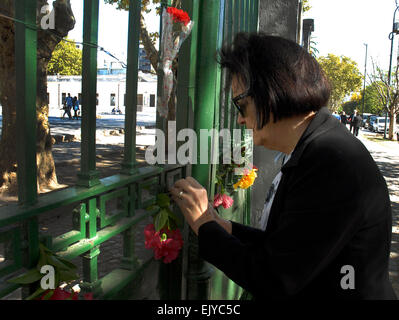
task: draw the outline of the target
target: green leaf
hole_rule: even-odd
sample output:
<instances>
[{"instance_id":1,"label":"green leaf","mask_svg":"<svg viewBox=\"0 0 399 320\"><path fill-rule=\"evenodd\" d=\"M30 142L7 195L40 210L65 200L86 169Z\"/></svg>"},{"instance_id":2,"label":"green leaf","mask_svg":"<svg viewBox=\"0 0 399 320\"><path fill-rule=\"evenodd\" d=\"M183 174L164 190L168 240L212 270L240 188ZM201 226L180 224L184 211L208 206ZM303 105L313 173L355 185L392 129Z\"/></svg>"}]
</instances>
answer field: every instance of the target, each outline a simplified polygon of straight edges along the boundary
<instances>
[{"instance_id":1,"label":"green leaf","mask_svg":"<svg viewBox=\"0 0 399 320\"><path fill-rule=\"evenodd\" d=\"M45 246L41 243L39 243L39 249L41 250L45 253L53 254L52 251Z\"/></svg>"},{"instance_id":2,"label":"green leaf","mask_svg":"<svg viewBox=\"0 0 399 320\"><path fill-rule=\"evenodd\" d=\"M50 255L47 260L49 264L55 267L60 269L61 270L67 270L72 269L67 265L65 264L61 261L54 255Z\"/></svg>"},{"instance_id":3,"label":"green leaf","mask_svg":"<svg viewBox=\"0 0 399 320\"><path fill-rule=\"evenodd\" d=\"M168 207L166 210L168 214L169 218L177 224L181 224L182 223L181 219L177 216L176 216L174 212L172 212Z\"/></svg>"},{"instance_id":4,"label":"green leaf","mask_svg":"<svg viewBox=\"0 0 399 320\"><path fill-rule=\"evenodd\" d=\"M156 232L160 231L165 225L167 223L168 217L168 212L164 209L162 209L157 215L155 218L155 224L154 222L155 230Z\"/></svg>"},{"instance_id":5,"label":"green leaf","mask_svg":"<svg viewBox=\"0 0 399 320\"><path fill-rule=\"evenodd\" d=\"M24 284L28 284L33 283L41 279L43 276L36 268L30 270L26 273L16 277L8 280L9 283Z\"/></svg>"},{"instance_id":6,"label":"green leaf","mask_svg":"<svg viewBox=\"0 0 399 320\"><path fill-rule=\"evenodd\" d=\"M42 289L40 286L36 291L25 299L26 300L32 300L36 298L48 289Z\"/></svg>"},{"instance_id":7,"label":"green leaf","mask_svg":"<svg viewBox=\"0 0 399 320\"><path fill-rule=\"evenodd\" d=\"M150 211L155 210L153 209L159 210L160 208L158 205L154 204L152 205L151 205L145 209L147 210L145 211Z\"/></svg>"},{"instance_id":8,"label":"green leaf","mask_svg":"<svg viewBox=\"0 0 399 320\"><path fill-rule=\"evenodd\" d=\"M41 299L45 300L49 300L53 295L55 291L54 289L52 290L51 290Z\"/></svg>"},{"instance_id":9,"label":"green leaf","mask_svg":"<svg viewBox=\"0 0 399 320\"><path fill-rule=\"evenodd\" d=\"M170 199L168 195L164 193L159 193L161 194L157 194L157 201L156 201L159 207L164 208L169 207L170 205Z\"/></svg>"},{"instance_id":10,"label":"green leaf","mask_svg":"<svg viewBox=\"0 0 399 320\"><path fill-rule=\"evenodd\" d=\"M60 281L62 282L66 282L78 279L79 277L75 272L62 270L59 273Z\"/></svg>"},{"instance_id":11,"label":"green leaf","mask_svg":"<svg viewBox=\"0 0 399 320\"><path fill-rule=\"evenodd\" d=\"M47 259L48 254L40 247L40 253L39 260L37 266L37 270L40 271L41 267L48 264Z\"/></svg>"},{"instance_id":12,"label":"green leaf","mask_svg":"<svg viewBox=\"0 0 399 320\"><path fill-rule=\"evenodd\" d=\"M68 269L73 269L73 270L77 269L77 266L72 263L69 261L65 259L58 256L56 256L57 259L68 267L70 268Z\"/></svg>"}]
</instances>

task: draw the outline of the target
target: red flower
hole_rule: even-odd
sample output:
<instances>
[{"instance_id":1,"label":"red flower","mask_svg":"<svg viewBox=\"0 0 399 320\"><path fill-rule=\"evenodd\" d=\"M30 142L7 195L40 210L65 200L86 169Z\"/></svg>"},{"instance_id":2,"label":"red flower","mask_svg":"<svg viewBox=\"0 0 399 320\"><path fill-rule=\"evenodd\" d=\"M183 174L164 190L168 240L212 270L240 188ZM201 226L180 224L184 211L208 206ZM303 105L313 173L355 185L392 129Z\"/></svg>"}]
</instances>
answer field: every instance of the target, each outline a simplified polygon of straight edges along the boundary
<instances>
[{"instance_id":1,"label":"red flower","mask_svg":"<svg viewBox=\"0 0 399 320\"><path fill-rule=\"evenodd\" d=\"M84 296L84 300L93 300L93 293L91 292L87 293L85 293Z\"/></svg>"},{"instance_id":2,"label":"red flower","mask_svg":"<svg viewBox=\"0 0 399 320\"><path fill-rule=\"evenodd\" d=\"M57 287L57 288L53 290L49 290L45 291L39 299L40 300L44 300L44 297L52 291L53 291L53 293L50 298L47 299L50 300L66 300L70 299L74 300L78 300L78 293L76 292L72 293Z\"/></svg>"},{"instance_id":3,"label":"red flower","mask_svg":"<svg viewBox=\"0 0 399 320\"><path fill-rule=\"evenodd\" d=\"M169 7L168 6L167 11L172 17L172 19L176 22L180 22L184 24L186 27L189 22L190 22L190 18L188 14L184 11L173 7Z\"/></svg>"},{"instance_id":4,"label":"red flower","mask_svg":"<svg viewBox=\"0 0 399 320\"><path fill-rule=\"evenodd\" d=\"M153 224L150 224L145 227L144 231L145 239L145 248L154 250L154 257L158 260L163 258L163 263L169 263L177 258L180 250L183 246L183 242L181 234L179 229L173 230L165 229L155 232L155 228Z\"/></svg>"},{"instance_id":5,"label":"red flower","mask_svg":"<svg viewBox=\"0 0 399 320\"><path fill-rule=\"evenodd\" d=\"M213 207L217 207L221 205L223 205L224 208L227 209L231 207L234 201L231 197L225 194L217 194L214 199Z\"/></svg>"}]
</instances>

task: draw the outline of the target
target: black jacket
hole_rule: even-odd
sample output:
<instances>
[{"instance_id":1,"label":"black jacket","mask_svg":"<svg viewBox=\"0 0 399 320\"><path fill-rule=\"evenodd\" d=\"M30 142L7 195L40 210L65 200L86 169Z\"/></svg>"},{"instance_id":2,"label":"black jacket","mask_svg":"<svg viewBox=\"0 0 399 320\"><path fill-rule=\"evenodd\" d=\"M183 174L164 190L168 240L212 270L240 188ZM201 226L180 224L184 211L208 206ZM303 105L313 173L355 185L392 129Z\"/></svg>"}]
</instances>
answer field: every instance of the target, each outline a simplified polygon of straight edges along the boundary
<instances>
[{"instance_id":1,"label":"black jacket","mask_svg":"<svg viewBox=\"0 0 399 320\"><path fill-rule=\"evenodd\" d=\"M397 299L388 278L388 268L391 240L391 229L392 221L390 201L386 183L373 159L363 144L332 116L326 108L322 108L311 122L299 141L290 159L282 168L283 175L273 202L266 230L264 231L232 222L232 236L215 222L204 223L199 229L199 248L201 256L221 270L231 279L254 295L256 299ZM352 266L354 271L355 289L343 289L341 283L348 275L345 266ZM346 179L342 179L342 172L346 173Z\"/></svg>"},{"instance_id":2,"label":"black jacket","mask_svg":"<svg viewBox=\"0 0 399 320\"><path fill-rule=\"evenodd\" d=\"M353 117L353 126L357 128L357 127L361 127L362 121L362 117L359 115L357 115Z\"/></svg>"}]
</instances>

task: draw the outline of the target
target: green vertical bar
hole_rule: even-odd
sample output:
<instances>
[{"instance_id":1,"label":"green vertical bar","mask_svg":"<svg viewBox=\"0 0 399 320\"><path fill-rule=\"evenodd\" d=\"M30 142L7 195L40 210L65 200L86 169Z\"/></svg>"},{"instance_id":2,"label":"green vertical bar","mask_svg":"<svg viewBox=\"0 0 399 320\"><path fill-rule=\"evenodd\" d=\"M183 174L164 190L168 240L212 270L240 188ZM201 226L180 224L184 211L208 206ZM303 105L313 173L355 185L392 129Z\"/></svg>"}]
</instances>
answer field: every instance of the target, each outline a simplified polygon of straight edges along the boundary
<instances>
[{"instance_id":1,"label":"green vertical bar","mask_svg":"<svg viewBox=\"0 0 399 320\"><path fill-rule=\"evenodd\" d=\"M83 292L93 292L95 297L99 293L98 291L100 284L98 280L98 256L100 253L100 246L97 246L92 249L88 251L85 255L82 256L83 260L83 283L79 284Z\"/></svg>"},{"instance_id":2,"label":"green vertical bar","mask_svg":"<svg viewBox=\"0 0 399 320\"><path fill-rule=\"evenodd\" d=\"M39 258L39 230L38 219L37 217L33 217L27 221L28 225L28 232L29 254L29 268L30 268L34 267L37 263Z\"/></svg>"},{"instance_id":3,"label":"green vertical bar","mask_svg":"<svg viewBox=\"0 0 399 320\"><path fill-rule=\"evenodd\" d=\"M138 265L138 261L135 254L135 234L137 233L136 226L135 226L128 228L123 234L123 257L121 263L121 267L128 270L134 270Z\"/></svg>"},{"instance_id":4,"label":"green vertical bar","mask_svg":"<svg viewBox=\"0 0 399 320\"><path fill-rule=\"evenodd\" d=\"M97 202L96 198L89 199L86 205L88 209L89 218L87 231L86 232L86 237L88 238L92 238L96 236L97 230L97 215L98 211L97 206Z\"/></svg>"},{"instance_id":5,"label":"green vertical bar","mask_svg":"<svg viewBox=\"0 0 399 320\"><path fill-rule=\"evenodd\" d=\"M245 31L245 0L240 0L240 18L239 29L241 32Z\"/></svg>"},{"instance_id":6,"label":"green vertical bar","mask_svg":"<svg viewBox=\"0 0 399 320\"><path fill-rule=\"evenodd\" d=\"M126 85L126 97L125 120L125 129L124 160L122 164L122 172L126 174L133 174L137 171L136 164L136 134L137 112L137 94L138 72L138 58L140 29L140 23L141 1L130 1L129 13L128 51Z\"/></svg>"},{"instance_id":7,"label":"green vertical bar","mask_svg":"<svg viewBox=\"0 0 399 320\"><path fill-rule=\"evenodd\" d=\"M221 28L220 23L220 18L221 2L209 0L201 0L199 3L199 10L197 48L197 56L201 58L197 60L196 73L197 78L196 85L194 115L194 130L199 138L201 129L212 129L215 124L215 116L219 111L219 97L220 83L218 79L220 76L220 71L215 59L215 52L219 48L221 39L220 32ZM210 278L213 270L202 259L198 257L198 248L195 244L196 240L194 237L190 237L192 251L192 255L188 265L188 276L187 299L209 299L209 292ZM200 152L198 152L197 159L197 164L193 164L192 169L192 176L203 186L209 191L212 189L211 180L212 167L210 163L210 153L208 149L208 164L200 164ZM209 140L203 141L197 140L197 150L201 150L201 144L207 143L209 147Z\"/></svg>"},{"instance_id":8,"label":"green vertical bar","mask_svg":"<svg viewBox=\"0 0 399 320\"><path fill-rule=\"evenodd\" d=\"M231 90L229 90L227 80L227 74L224 70L224 81L221 90L224 90L225 94L224 99L225 97L224 118L223 128L229 128L231 133L232 127L231 123L233 115L233 111L231 107ZM238 0L226 1L226 10L227 14L226 21L226 28L224 33L225 37L225 42L231 43L234 37L233 26L234 25L233 21L234 3Z\"/></svg>"},{"instance_id":9,"label":"green vertical bar","mask_svg":"<svg viewBox=\"0 0 399 320\"><path fill-rule=\"evenodd\" d=\"M16 86L18 91L16 97L17 145L17 164L18 200L21 205L29 205L34 204L37 200L37 177L36 154L36 131L37 121L36 117L37 65L37 42L36 17L36 1L26 0L15 1L15 15L17 19L25 22L26 24L17 22L15 26Z\"/></svg>"},{"instance_id":10,"label":"green vertical bar","mask_svg":"<svg viewBox=\"0 0 399 320\"><path fill-rule=\"evenodd\" d=\"M81 170L78 174L78 180L77 184L80 186L89 187L99 184L98 172L96 169L96 102L97 80L97 54L98 30L99 0L84 0L84 22L83 39L85 43L83 50L82 81L82 101L81 150Z\"/></svg>"},{"instance_id":11,"label":"green vertical bar","mask_svg":"<svg viewBox=\"0 0 399 320\"><path fill-rule=\"evenodd\" d=\"M256 22L254 27L254 31L258 31L259 19L259 0L254 0L255 4L254 10L254 14L256 18Z\"/></svg>"}]
</instances>

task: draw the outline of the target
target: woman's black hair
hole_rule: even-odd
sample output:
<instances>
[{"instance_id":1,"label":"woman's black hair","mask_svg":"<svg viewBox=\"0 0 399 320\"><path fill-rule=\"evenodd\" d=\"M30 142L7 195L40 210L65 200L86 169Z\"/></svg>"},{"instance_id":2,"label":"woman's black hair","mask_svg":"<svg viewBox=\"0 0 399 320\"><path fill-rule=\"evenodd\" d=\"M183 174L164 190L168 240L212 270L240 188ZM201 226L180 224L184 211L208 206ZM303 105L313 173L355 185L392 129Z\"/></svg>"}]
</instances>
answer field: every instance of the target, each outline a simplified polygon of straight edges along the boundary
<instances>
[{"instance_id":1,"label":"woman's black hair","mask_svg":"<svg viewBox=\"0 0 399 320\"><path fill-rule=\"evenodd\" d=\"M294 42L283 38L262 33L238 33L235 37L233 43L222 47L218 53L218 62L222 68L226 68L230 77L235 76L239 79L249 92L254 101L258 115L257 124L258 130L270 121L270 111L274 117L274 122L284 118L307 113L311 111L317 111L322 107L326 105L330 96L331 89L326 76L316 60L300 46Z\"/></svg>"}]
</instances>

